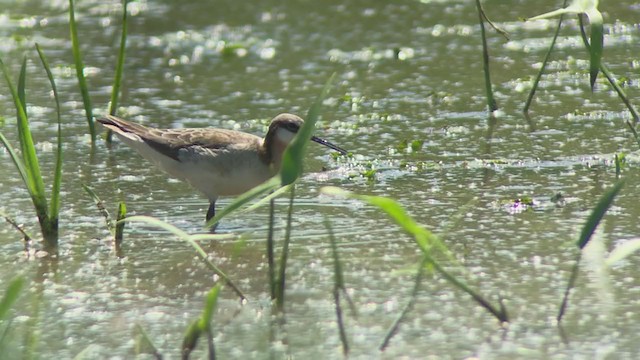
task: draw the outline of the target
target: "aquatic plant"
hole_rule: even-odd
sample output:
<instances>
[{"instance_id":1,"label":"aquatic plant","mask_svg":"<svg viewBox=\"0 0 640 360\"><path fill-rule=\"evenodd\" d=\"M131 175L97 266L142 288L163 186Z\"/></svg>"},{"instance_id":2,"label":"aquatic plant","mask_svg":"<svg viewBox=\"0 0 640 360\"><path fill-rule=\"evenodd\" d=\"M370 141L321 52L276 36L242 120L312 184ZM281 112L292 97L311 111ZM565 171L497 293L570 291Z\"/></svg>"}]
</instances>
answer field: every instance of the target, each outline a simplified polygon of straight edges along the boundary
<instances>
[{"instance_id":1,"label":"aquatic plant","mask_svg":"<svg viewBox=\"0 0 640 360\"><path fill-rule=\"evenodd\" d=\"M563 7L559 9L540 15L528 19L528 21L533 21L566 14L578 14L579 18L583 14L589 17L591 31L590 48L588 49L590 54L590 85L593 90L600 67L603 49L603 19L602 15L598 9L599 0L574 0L566 7L567 1L565 0Z\"/></svg>"},{"instance_id":2,"label":"aquatic plant","mask_svg":"<svg viewBox=\"0 0 640 360\"><path fill-rule=\"evenodd\" d=\"M422 271L432 271L437 273L453 286L465 292L473 298L479 305L487 310L503 324L509 321L508 315L503 303L499 300L499 308L490 303L486 298L467 285L465 281L455 276L443 266L438 258L443 256L453 262L453 257L448 249L438 236L419 224L410 216L406 212L403 207L394 200L386 197L363 195L357 194L335 187L324 187L321 191L326 194L356 199L377 207L386 212L389 217L406 232L411 235L422 252L423 257L416 280L414 295L422 276ZM395 332L400 320L397 320L381 346L383 350L389 339ZM411 301L403 313L412 306Z\"/></svg>"},{"instance_id":3,"label":"aquatic plant","mask_svg":"<svg viewBox=\"0 0 640 360\"><path fill-rule=\"evenodd\" d=\"M498 109L497 103L494 97L492 87L490 72L489 56L488 47L486 39L486 33L484 24L485 20L489 21L487 17L481 4L480 0L476 0L476 5L478 13L480 26L482 43L483 51L483 66L485 81L485 86L487 101L488 110L492 112Z\"/></svg>"},{"instance_id":4,"label":"aquatic plant","mask_svg":"<svg viewBox=\"0 0 640 360\"><path fill-rule=\"evenodd\" d=\"M126 215L126 204L122 201L118 203L118 214L114 222L109 212L104 205L103 201L98 196L91 188L84 184L82 186L92 199L96 205L98 211L102 214L105 219L106 225L114 240L114 248L117 254L121 253L121 246L125 224L125 222L120 220L124 219Z\"/></svg>"},{"instance_id":5,"label":"aquatic plant","mask_svg":"<svg viewBox=\"0 0 640 360\"><path fill-rule=\"evenodd\" d=\"M62 172L62 148L60 107L56 85L47 60L37 43L36 50L50 82L56 105L57 126L57 140L56 161L50 202L48 203L45 191L45 187L29 125L26 107L25 81L26 77L26 56L23 60L19 76L18 89L14 87L5 64L0 60L0 66L12 96L17 113L17 127L21 156L16 152L4 135L0 132L0 140L7 150L16 168L28 191L34 205L40 226L46 250L55 250L58 243L58 224L60 205L60 192Z\"/></svg>"},{"instance_id":6,"label":"aquatic plant","mask_svg":"<svg viewBox=\"0 0 640 360\"><path fill-rule=\"evenodd\" d=\"M211 323L217 302L221 287L221 285L219 284L211 288L206 297L205 305L199 318L195 319L188 328L183 340L181 349L183 359L188 359L190 354L195 348L200 337L204 335L207 337L208 351L208 359L215 359L215 349L213 339L212 328Z\"/></svg>"},{"instance_id":7,"label":"aquatic plant","mask_svg":"<svg viewBox=\"0 0 640 360\"><path fill-rule=\"evenodd\" d=\"M541 76L545 69L554 46L565 14L577 14L580 26L580 30L584 45L590 55L590 66L589 70L590 78L590 85L593 92L598 73L602 72L625 105L634 119L633 123L627 121L627 123L640 147L640 139L635 129L635 127L640 120L638 113L626 94L607 67L602 62L602 57L604 45L603 37L603 18L601 13L598 9L599 0L574 0L567 6L568 0L565 0L562 8L537 16L527 19L527 21L532 21L554 17L559 15L560 17L555 33L544 59L540 70L534 80L532 88L526 101L523 110L525 114L528 113L533 97L537 89ZM590 27L590 37L587 36L584 25L583 15L588 16Z\"/></svg>"}]
</instances>

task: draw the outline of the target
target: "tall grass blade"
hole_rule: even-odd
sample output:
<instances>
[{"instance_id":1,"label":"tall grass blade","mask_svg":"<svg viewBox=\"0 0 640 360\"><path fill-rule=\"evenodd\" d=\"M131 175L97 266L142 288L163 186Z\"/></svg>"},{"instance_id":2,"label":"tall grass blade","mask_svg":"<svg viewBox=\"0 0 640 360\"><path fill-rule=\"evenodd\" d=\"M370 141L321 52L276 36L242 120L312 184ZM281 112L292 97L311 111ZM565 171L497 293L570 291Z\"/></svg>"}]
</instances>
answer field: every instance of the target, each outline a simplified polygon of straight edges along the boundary
<instances>
[{"instance_id":1,"label":"tall grass blade","mask_svg":"<svg viewBox=\"0 0 640 360\"><path fill-rule=\"evenodd\" d=\"M572 268L571 274L568 283L567 287L565 289L562 301L557 315L556 320L559 325L566 311L568 304L569 296L572 289L574 288L576 279L577 279L579 269L579 265L581 260L581 253L579 253L576 258L576 260Z\"/></svg>"},{"instance_id":2,"label":"tall grass blade","mask_svg":"<svg viewBox=\"0 0 640 360\"><path fill-rule=\"evenodd\" d=\"M328 79L319 95L308 111L304 124L299 130L297 134L284 152L282 160L282 166L280 173L282 181L282 185L288 185L294 182L301 175L303 168L303 161L306 154L306 150L312 136L315 125L320 115L322 103L330 91L335 76L335 72Z\"/></svg>"},{"instance_id":3,"label":"tall grass blade","mask_svg":"<svg viewBox=\"0 0 640 360\"><path fill-rule=\"evenodd\" d=\"M5 293L0 301L0 322L5 319L10 309L17 299L24 285L24 279L21 277L17 277L10 281Z\"/></svg>"},{"instance_id":4,"label":"tall grass blade","mask_svg":"<svg viewBox=\"0 0 640 360\"><path fill-rule=\"evenodd\" d=\"M134 352L136 355L145 354L149 354L153 356L157 360L161 360L163 357L157 349L144 329L141 325L135 323L134 332Z\"/></svg>"},{"instance_id":5,"label":"tall grass blade","mask_svg":"<svg viewBox=\"0 0 640 360\"><path fill-rule=\"evenodd\" d=\"M600 65L600 70L607 79L627 108L631 114L634 120L633 124L627 123L635 138L640 146L640 140L637 133L635 129L635 125L640 121L640 117L637 111L630 101L626 93L618 83L615 79L613 75L605 64L601 62ZM590 44L585 30L583 21L583 17L579 17L580 27L582 39L585 46L591 54Z\"/></svg>"},{"instance_id":6,"label":"tall grass blade","mask_svg":"<svg viewBox=\"0 0 640 360\"><path fill-rule=\"evenodd\" d=\"M577 245L581 249L583 249L590 239L596 228L611 205L616 196L625 184L625 179L617 181L613 187L603 194L588 218L581 232Z\"/></svg>"},{"instance_id":7,"label":"tall grass blade","mask_svg":"<svg viewBox=\"0 0 640 360\"><path fill-rule=\"evenodd\" d=\"M401 324L405 319L407 314L412 310L415 304L420 285L424 276L425 270L428 260L426 256L424 256L419 267L416 275L413 289L410 295L409 300L402 311L391 326L387 332L382 342L379 347L379 351L384 351L388 346L392 338L397 332Z\"/></svg>"},{"instance_id":8,"label":"tall grass blade","mask_svg":"<svg viewBox=\"0 0 640 360\"><path fill-rule=\"evenodd\" d=\"M61 118L60 104L56 84L48 62L39 45L36 42L35 46L50 83L52 90L56 106L57 132L57 141L56 160L53 184L51 192L51 200L49 212L49 221L52 227L57 229L60 205L60 193L62 177L62 141Z\"/></svg>"},{"instance_id":9,"label":"tall grass blade","mask_svg":"<svg viewBox=\"0 0 640 360\"><path fill-rule=\"evenodd\" d=\"M237 212L239 214L251 212L270 202L274 199L279 197L283 194L287 193L293 185L292 184L288 185L282 186L274 190L266 196L258 200L254 203L248 206Z\"/></svg>"},{"instance_id":10,"label":"tall grass blade","mask_svg":"<svg viewBox=\"0 0 640 360\"><path fill-rule=\"evenodd\" d=\"M26 69L27 57L24 55L20 70L19 75L17 87L18 97L19 97L24 110L25 114L27 113L26 104Z\"/></svg>"},{"instance_id":11,"label":"tall grass blade","mask_svg":"<svg viewBox=\"0 0 640 360\"><path fill-rule=\"evenodd\" d=\"M18 135L20 140L22 153L22 167L18 163L17 158L13 159L23 179L32 199L41 228L45 243L48 247L53 248L57 245L57 227L53 233L49 225L48 214L48 209L43 182L32 136L30 131L29 124L26 112L19 95L10 78L5 65L0 58L0 66L12 96L17 113L17 121ZM8 142L3 136L2 142L7 146ZM14 156L16 152L12 152Z\"/></svg>"},{"instance_id":12,"label":"tall grass blade","mask_svg":"<svg viewBox=\"0 0 640 360\"><path fill-rule=\"evenodd\" d=\"M349 305L353 313L356 314L355 307L346 290L344 280L341 263L338 252L336 240L330 223L327 217L325 217L324 222L325 226L327 229L331 245L334 264L334 288L333 292L338 328L344 356L348 355L350 349L344 324L343 317L343 313L340 300L341 294L343 294Z\"/></svg>"},{"instance_id":13,"label":"tall grass blade","mask_svg":"<svg viewBox=\"0 0 640 360\"><path fill-rule=\"evenodd\" d=\"M269 215L269 219L267 241L267 249L268 271L268 277L270 288L271 301L276 299L276 286L277 281L276 276L274 248L275 248L274 239L274 221L275 205L275 201L273 198L270 200Z\"/></svg>"},{"instance_id":14,"label":"tall grass blade","mask_svg":"<svg viewBox=\"0 0 640 360\"><path fill-rule=\"evenodd\" d=\"M546 53L540 69L535 78L530 91L523 110L524 113L528 113L529 109L538 86L540 80L545 70L550 58L553 49L557 40L562 24L564 18L564 14L560 16L553 38L550 45ZM566 7L568 0L565 0L563 6Z\"/></svg>"},{"instance_id":15,"label":"tall grass blade","mask_svg":"<svg viewBox=\"0 0 640 360\"><path fill-rule=\"evenodd\" d=\"M595 0L574 0L569 6L528 19L530 21L548 18L569 13L576 13L581 18L580 14L586 14L589 18L591 26L591 40L592 46L587 48L590 54L590 81L591 89L593 90L597 76L601 66L601 60L603 49L603 20L602 15L597 8L599 1ZM566 0L564 4L566 5Z\"/></svg>"},{"instance_id":16,"label":"tall grass blade","mask_svg":"<svg viewBox=\"0 0 640 360\"><path fill-rule=\"evenodd\" d=\"M581 251L586 246L600 222L615 198L624 185L625 181L624 179L618 181L613 187L603 194L594 208L591 213L582 229L577 245ZM580 251L577 256L568 284L565 290L561 305L558 314L556 318L558 323L560 323L566 311L568 305L568 301L571 290L574 288L576 279L577 279L582 252Z\"/></svg>"},{"instance_id":17,"label":"tall grass blade","mask_svg":"<svg viewBox=\"0 0 640 360\"><path fill-rule=\"evenodd\" d=\"M492 112L498 109L497 103L494 97L493 93L491 80L489 58L489 54L488 47L486 39L486 32L484 24L484 20L486 16L482 7L480 0L476 0L476 4L479 18L479 22L481 31L481 35L483 50L483 65L485 80L485 86L487 101L488 110Z\"/></svg>"},{"instance_id":18,"label":"tall grass blade","mask_svg":"<svg viewBox=\"0 0 640 360\"><path fill-rule=\"evenodd\" d=\"M591 8L586 11L586 15L589 17L591 33L591 39L589 51L590 53L590 81L591 89L593 90L601 64L601 60L603 51L603 18L601 13L595 8Z\"/></svg>"},{"instance_id":19,"label":"tall grass blade","mask_svg":"<svg viewBox=\"0 0 640 360\"><path fill-rule=\"evenodd\" d=\"M221 286L222 285L218 284L211 289L207 295L206 303L200 320L200 326L205 329L207 334L208 344L209 359L215 359L215 348L213 340L213 335L211 323L215 310L219 296Z\"/></svg>"},{"instance_id":20,"label":"tall grass blade","mask_svg":"<svg viewBox=\"0 0 640 360\"><path fill-rule=\"evenodd\" d=\"M215 359L215 349L213 343L211 324L211 320L216 306L221 286L220 283L211 289L207 295L205 305L200 317L192 322L188 328L183 339L181 350L183 359L188 359L191 353L195 348L200 337L204 334L208 334L209 355L209 359Z\"/></svg>"},{"instance_id":21,"label":"tall grass blade","mask_svg":"<svg viewBox=\"0 0 640 360\"><path fill-rule=\"evenodd\" d=\"M189 325L183 337L181 348L181 359L185 360L189 359L191 353L195 348L199 339L203 332L199 325L199 319L194 319Z\"/></svg>"},{"instance_id":22,"label":"tall grass blade","mask_svg":"<svg viewBox=\"0 0 640 360\"><path fill-rule=\"evenodd\" d=\"M164 229L180 239L190 244L204 263L222 279L240 298L243 303L246 299L245 296L226 274L209 260L206 253L196 241L201 240L214 240L229 239L234 237L233 235L203 234L190 235L182 230L170 224L154 218L146 216L129 216L119 221L124 222L142 222Z\"/></svg>"},{"instance_id":23,"label":"tall grass blade","mask_svg":"<svg viewBox=\"0 0 640 360\"><path fill-rule=\"evenodd\" d=\"M126 45L128 27L127 14L127 7L129 0L123 0L123 5L122 26L120 44L113 85L109 107L109 115L116 115L122 76L124 64ZM107 130L106 142L111 143L113 134L112 130Z\"/></svg>"},{"instance_id":24,"label":"tall grass blade","mask_svg":"<svg viewBox=\"0 0 640 360\"><path fill-rule=\"evenodd\" d=\"M284 313L284 304L286 285L286 273L289 251L291 232L291 227L293 210L293 206L295 195L295 185L290 187L291 188L285 233L285 237L282 248L282 253L280 259L279 272L276 289L276 307L279 313Z\"/></svg>"},{"instance_id":25,"label":"tall grass blade","mask_svg":"<svg viewBox=\"0 0 640 360\"><path fill-rule=\"evenodd\" d=\"M75 18L74 2L73 0L69 0L69 19L70 33L72 44L72 50L75 64L76 72L82 97L92 145L93 146L96 141L96 133L92 110L92 105L84 72L84 66L81 54L78 36L77 26Z\"/></svg>"}]
</instances>

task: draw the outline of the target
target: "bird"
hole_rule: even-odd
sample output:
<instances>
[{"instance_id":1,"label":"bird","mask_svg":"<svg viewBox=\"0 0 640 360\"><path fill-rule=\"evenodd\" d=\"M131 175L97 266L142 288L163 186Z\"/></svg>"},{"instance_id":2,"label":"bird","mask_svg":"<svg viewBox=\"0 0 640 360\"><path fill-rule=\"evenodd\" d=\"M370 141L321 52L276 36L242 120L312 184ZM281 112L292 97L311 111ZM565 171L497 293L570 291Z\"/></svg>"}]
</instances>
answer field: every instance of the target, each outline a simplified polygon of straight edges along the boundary
<instances>
[{"instance_id":1,"label":"bird","mask_svg":"<svg viewBox=\"0 0 640 360\"><path fill-rule=\"evenodd\" d=\"M215 128L158 129L149 127L111 115L95 119L106 128L112 131L126 144L137 151L140 155L157 166L171 176L186 182L206 196L210 202L206 217L207 224L215 215L215 204L219 197L239 195L261 184L279 172L284 151L304 122L299 116L282 112L271 120L267 133L264 138L240 131ZM319 137L313 136L310 139L345 156L347 151Z\"/></svg>"}]
</instances>

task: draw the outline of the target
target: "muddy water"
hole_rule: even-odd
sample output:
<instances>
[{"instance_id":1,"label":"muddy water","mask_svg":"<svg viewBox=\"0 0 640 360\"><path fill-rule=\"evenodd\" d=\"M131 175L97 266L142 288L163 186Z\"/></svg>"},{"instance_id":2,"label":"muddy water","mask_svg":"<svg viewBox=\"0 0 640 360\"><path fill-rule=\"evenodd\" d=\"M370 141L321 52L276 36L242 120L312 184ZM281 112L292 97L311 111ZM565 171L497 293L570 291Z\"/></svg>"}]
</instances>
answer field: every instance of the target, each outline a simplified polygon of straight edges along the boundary
<instances>
[{"instance_id":1,"label":"muddy water","mask_svg":"<svg viewBox=\"0 0 640 360\"><path fill-rule=\"evenodd\" d=\"M346 324L353 358L550 358L635 358L638 352L638 285L635 254L603 272L598 257L638 234L636 144L625 124L630 115L602 77L592 94L588 85L588 61L573 17L565 24L527 121L520 112L555 29L555 20L524 23L518 19L552 10L557 1L485 3L488 15L509 33L509 40L489 31L493 84L500 109L492 119L486 112L479 32L473 1L338 2L148 2L130 3L130 31L119 115L157 127L225 127L263 135L270 118L285 111L304 115L331 73L337 73L335 82L316 133L353 152L353 158L336 160L322 148L311 146L307 173L297 188L287 293L287 324L271 342L265 248L268 211L264 208L224 219L218 231L236 234L242 239L203 243L205 251L246 293L250 302L241 308L231 292L225 290L215 317L216 345L220 356L235 358L297 357L332 358L341 354L331 292L333 287L332 256L323 218L329 216L338 240L348 290L358 310L357 318L347 311ZM28 54L28 109L45 174L53 169L54 107L32 43L40 42L54 69L63 107L65 166L59 261L55 262L25 256L19 235L7 225L0 226L1 289L14 275L22 274L29 284L15 310L5 348L18 357L25 352L24 334L37 333L35 352L69 359L84 350L91 358L131 358L133 325L141 324L162 353L176 358L185 328L199 313L214 277L185 242L149 226L127 225L123 259L113 255L104 221L80 186L89 183L113 213L118 201L125 200L131 213L155 216L192 233L200 231L207 201L184 184L168 179L118 141L110 148L101 140L91 154L68 38L67 2L5 2L0 19L2 59L16 74L23 54ZM354 192L392 197L401 203L415 219L443 237L467 272L456 272L493 301L502 296L513 323L503 331L489 314L438 276L427 276L409 318L383 354L376 348L408 300L420 252L415 244L379 210L353 200L336 199L319 193L324 185L339 186ZM81 1L77 6L80 36L95 113L106 113L116 60L121 7L116 3ZM605 3L605 63L621 79L632 101L638 96L639 6L625 2ZM628 182L599 229L588 260L583 262L561 333L553 321L577 252L574 244L590 211L615 180L613 155L617 152L631 153L623 172ZM32 206L5 150L0 153L0 208L37 235ZM16 145L14 118L9 91L0 84L1 131ZM287 201L281 198L276 207L277 238L283 238ZM514 199L533 198L534 207L517 207ZM403 148L400 143L417 141L421 146ZM560 193L563 201L550 201Z\"/></svg>"}]
</instances>

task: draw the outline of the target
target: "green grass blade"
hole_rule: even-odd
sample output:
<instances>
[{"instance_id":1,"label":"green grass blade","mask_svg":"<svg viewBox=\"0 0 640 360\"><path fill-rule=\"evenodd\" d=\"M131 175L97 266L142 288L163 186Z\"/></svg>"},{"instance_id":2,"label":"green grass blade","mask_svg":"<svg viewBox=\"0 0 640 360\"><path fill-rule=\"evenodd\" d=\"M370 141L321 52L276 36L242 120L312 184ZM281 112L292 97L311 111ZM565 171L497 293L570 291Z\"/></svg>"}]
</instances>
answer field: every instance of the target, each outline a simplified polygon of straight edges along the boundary
<instances>
[{"instance_id":1,"label":"green grass blade","mask_svg":"<svg viewBox=\"0 0 640 360\"><path fill-rule=\"evenodd\" d=\"M581 259L581 253L579 253L574 264L568 283L564 293L560 308L556 317L556 320L559 325L566 311L568 304L569 296L571 291L575 285L575 282L577 278L579 270L579 266Z\"/></svg>"},{"instance_id":2,"label":"green grass blade","mask_svg":"<svg viewBox=\"0 0 640 360\"><path fill-rule=\"evenodd\" d=\"M330 241L332 251L332 255L334 264L334 279L335 287L342 289L344 289L344 280L341 263L339 257L336 240L331 226L327 217L325 217L324 222L325 228L327 229Z\"/></svg>"},{"instance_id":3,"label":"green grass blade","mask_svg":"<svg viewBox=\"0 0 640 360\"><path fill-rule=\"evenodd\" d=\"M115 238L115 243L116 251L120 249L124 236L125 222L121 221L126 217L127 211L126 204L121 201L118 205L117 222L116 222L114 238Z\"/></svg>"},{"instance_id":4,"label":"green grass blade","mask_svg":"<svg viewBox=\"0 0 640 360\"><path fill-rule=\"evenodd\" d=\"M269 212L269 216L268 231L267 236L266 247L268 266L268 277L270 292L271 299L273 302L276 298L277 280L276 276L274 248L275 248L274 241L274 225L275 205L275 201L273 198L268 202L270 203Z\"/></svg>"},{"instance_id":5,"label":"green grass blade","mask_svg":"<svg viewBox=\"0 0 640 360\"><path fill-rule=\"evenodd\" d=\"M438 262L431 258L429 254L425 254L428 261L428 265L432 265L444 278L452 284L468 294L478 303L487 310L502 323L509 322L508 314L501 302L500 310L496 308L483 297L468 286L462 281L457 278L444 269Z\"/></svg>"},{"instance_id":6,"label":"green grass blade","mask_svg":"<svg viewBox=\"0 0 640 360\"><path fill-rule=\"evenodd\" d=\"M603 50L603 21L602 14L597 9L593 8L586 12L590 22L591 36L590 46L589 50L590 54L590 81L591 89L593 90L601 65L601 61Z\"/></svg>"},{"instance_id":7,"label":"green grass blade","mask_svg":"<svg viewBox=\"0 0 640 360\"><path fill-rule=\"evenodd\" d=\"M634 127L640 120L640 116L639 116L637 111L630 101L624 90L621 87L615 79L613 75L605 64L601 62L600 65L600 70L607 79L627 108L631 114L634 120L633 123L628 123L628 125L633 134L634 137L640 146L640 140L637 132ZM585 46L591 54L590 46L588 38L584 29L583 18L579 16L581 35Z\"/></svg>"},{"instance_id":8,"label":"green grass blade","mask_svg":"<svg viewBox=\"0 0 640 360\"><path fill-rule=\"evenodd\" d=\"M599 200L596 206L591 213L582 229L577 245L581 250L587 244L603 217L611 205L614 199L622 188L624 186L625 180L618 180L614 186L603 194Z\"/></svg>"},{"instance_id":9,"label":"green grass blade","mask_svg":"<svg viewBox=\"0 0 640 360\"><path fill-rule=\"evenodd\" d=\"M210 331L211 327L210 325L215 309L221 288L221 284L218 284L211 288L207 295L205 305L201 316L199 320L199 325L203 330Z\"/></svg>"},{"instance_id":10,"label":"green grass blade","mask_svg":"<svg viewBox=\"0 0 640 360\"><path fill-rule=\"evenodd\" d=\"M203 332L199 325L199 318L191 322L186 331L182 341L181 350L182 359L189 359L191 353L195 348L199 339Z\"/></svg>"},{"instance_id":11,"label":"green grass blade","mask_svg":"<svg viewBox=\"0 0 640 360\"><path fill-rule=\"evenodd\" d=\"M354 194L335 187L324 187L321 191L326 194L345 196L358 199L364 201L381 209L409 234L413 237L427 259L427 265L433 268L449 282L453 285L469 294L473 299L490 312L501 322L508 322L508 317L506 311L501 303L500 309L495 308L483 297L478 293L474 291L462 281L457 278L444 269L434 257L435 249L451 258L452 256L446 247L437 236L414 221L398 203L391 199L382 197L362 195Z\"/></svg>"},{"instance_id":12,"label":"green grass blade","mask_svg":"<svg viewBox=\"0 0 640 360\"><path fill-rule=\"evenodd\" d=\"M280 313L284 313L284 304L286 285L286 273L289 251L290 240L294 198L295 198L295 186L291 186L289 206L287 216L287 220L285 232L285 237L282 248L282 252L280 260L279 273L276 289L276 304L277 308Z\"/></svg>"},{"instance_id":13,"label":"green grass blade","mask_svg":"<svg viewBox=\"0 0 640 360\"><path fill-rule=\"evenodd\" d=\"M127 7L129 0L123 0L122 32L121 33L120 45L118 57L114 79L109 108L109 114L114 115L116 114L118 103L118 99L121 82L122 77L125 54L127 35L128 22L127 21Z\"/></svg>"},{"instance_id":14,"label":"green grass blade","mask_svg":"<svg viewBox=\"0 0 640 360\"><path fill-rule=\"evenodd\" d=\"M36 42L35 46L43 66L47 74L52 90L56 106L57 130L57 146L56 161L54 173L54 179L52 188L51 199L49 214L49 221L57 223L60 206L60 194L62 175L62 142L61 115L60 104L56 84L54 78L47 60L39 45Z\"/></svg>"},{"instance_id":15,"label":"green grass blade","mask_svg":"<svg viewBox=\"0 0 640 360\"><path fill-rule=\"evenodd\" d=\"M84 66L81 54L78 36L77 25L75 19L74 2L73 0L69 0L69 19L70 33L72 44L72 50L76 69L76 73L78 80L82 96L92 144L95 144L96 136L95 124L93 118L91 101L84 73Z\"/></svg>"},{"instance_id":16,"label":"green grass blade","mask_svg":"<svg viewBox=\"0 0 640 360\"><path fill-rule=\"evenodd\" d=\"M288 185L292 183L301 175L303 168L303 161L306 154L306 150L312 136L315 125L320 115L322 103L330 91L335 76L335 72L330 77L325 84L320 94L310 108L308 112L304 123L296 135L283 154L282 165L280 172L282 181L282 185Z\"/></svg>"},{"instance_id":17,"label":"green grass blade","mask_svg":"<svg viewBox=\"0 0 640 360\"><path fill-rule=\"evenodd\" d=\"M280 196L288 191L293 184L283 186L275 190L268 195L262 198L254 203L250 205L238 212L240 214L253 211L264 205L274 199Z\"/></svg>"},{"instance_id":18,"label":"green grass blade","mask_svg":"<svg viewBox=\"0 0 640 360\"><path fill-rule=\"evenodd\" d=\"M27 59L24 55L20 70L17 87L18 96L20 100L24 110L25 114L27 113L26 104L26 67Z\"/></svg>"},{"instance_id":19,"label":"green grass blade","mask_svg":"<svg viewBox=\"0 0 640 360\"><path fill-rule=\"evenodd\" d=\"M124 64L126 45L128 28L127 13L127 7L129 0L123 0L123 5L122 26L120 44L119 52L116 67L109 109L109 114L114 115L116 114L118 106L118 101ZM112 131L107 131L107 142L111 142L112 138Z\"/></svg>"},{"instance_id":20,"label":"green grass blade","mask_svg":"<svg viewBox=\"0 0 640 360\"><path fill-rule=\"evenodd\" d=\"M146 216L131 216L118 221L121 222L142 222L164 229L180 239L190 244L195 250L198 255L209 268L222 278L225 283L240 297L241 301L247 300L245 296L226 274L209 260L206 253L196 241L199 240L217 240L233 238L233 235L206 234L190 235L182 230L170 224L154 218Z\"/></svg>"},{"instance_id":21,"label":"green grass blade","mask_svg":"<svg viewBox=\"0 0 640 360\"><path fill-rule=\"evenodd\" d=\"M46 222L48 209L44 189L44 184L42 178L33 140L29 127L28 118L16 89L13 85L5 65L0 58L0 68L1 68L10 91L18 114L17 118L18 130L22 150L23 166L27 181L25 184L29 192L41 225Z\"/></svg>"},{"instance_id":22,"label":"green grass blade","mask_svg":"<svg viewBox=\"0 0 640 360\"><path fill-rule=\"evenodd\" d=\"M434 246L452 259L452 256L441 241L432 233L420 225L405 211L403 207L394 200L383 197L354 194L336 187L323 187L322 192L327 194L355 198L361 200L378 207L386 212L394 221L408 233L414 236L416 242L423 251L427 252L431 252Z\"/></svg>"},{"instance_id":23,"label":"green grass blade","mask_svg":"<svg viewBox=\"0 0 640 360\"><path fill-rule=\"evenodd\" d=\"M203 310L200 317L191 323L188 328L183 339L182 348L182 358L189 358L190 354L195 348L199 339L203 334L207 334L209 346L209 359L215 359L215 350L213 344L213 339L211 331L211 322L215 309L220 291L222 285L218 284L208 292Z\"/></svg>"},{"instance_id":24,"label":"green grass blade","mask_svg":"<svg viewBox=\"0 0 640 360\"><path fill-rule=\"evenodd\" d=\"M6 290L4 295L0 301L0 322L4 320L10 309L17 299L24 285L24 279L21 277L17 277L10 282Z\"/></svg>"}]
</instances>

